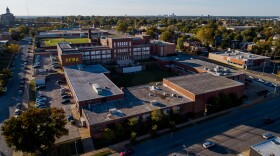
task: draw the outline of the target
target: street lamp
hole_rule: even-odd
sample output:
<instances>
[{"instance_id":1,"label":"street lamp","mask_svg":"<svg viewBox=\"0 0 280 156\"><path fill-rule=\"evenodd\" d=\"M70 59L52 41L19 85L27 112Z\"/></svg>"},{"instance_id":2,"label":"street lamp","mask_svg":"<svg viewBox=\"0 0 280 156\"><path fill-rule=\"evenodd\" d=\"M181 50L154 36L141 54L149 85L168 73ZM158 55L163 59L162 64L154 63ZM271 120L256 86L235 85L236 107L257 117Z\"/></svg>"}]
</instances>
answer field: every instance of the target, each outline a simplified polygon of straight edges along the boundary
<instances>
[{"instance_id":1,"label":"street lamp","mask_svg":"<svg viewBox=\"0 0 280 156\"><path fill-rule=\"evenodd\" d=\"M274 66L272 74L274 74L276 62L275 63L275 58L276 52L274 55Z\"/></svg>"},{"instance_id":2,"label":"street lamp","mask_svg":"<svg viewBox=\"0 0 280 156\"><path fill-rule=\"evenodd\" d=\"M264 71L266 62L264 62L262 75L264 75Z\"/></svg>"},{"instance_id":3,"label":"street lamp","mask_svg":"<svg viewBox=\"0 0 280 156\"><path fill-rule=\"evenodd\" d=\"M207 106L213 106L210 104L205 104L204 115L205 117L207 114Z\"/></svg>"}]
</instances>

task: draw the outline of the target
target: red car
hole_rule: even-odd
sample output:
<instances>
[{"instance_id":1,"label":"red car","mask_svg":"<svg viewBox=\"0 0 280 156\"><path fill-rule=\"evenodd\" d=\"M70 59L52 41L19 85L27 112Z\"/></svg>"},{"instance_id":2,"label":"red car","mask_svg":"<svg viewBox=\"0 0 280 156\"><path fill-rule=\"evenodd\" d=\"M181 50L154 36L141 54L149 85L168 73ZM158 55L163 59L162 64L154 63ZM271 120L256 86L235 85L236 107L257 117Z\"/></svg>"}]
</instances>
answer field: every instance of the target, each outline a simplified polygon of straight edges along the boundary
<instances>
[{"instance_id":1,"label":"red car","mask_svg":"<svg viewBox=\"0 0 280 156\"><path fill-rule=\"evenodd\" d=\"M122 152L120 152L120 156L128 156L133 154L134 152L135 151L131 148L128 148L126 149Z\"/></svg>"}]
</instances>

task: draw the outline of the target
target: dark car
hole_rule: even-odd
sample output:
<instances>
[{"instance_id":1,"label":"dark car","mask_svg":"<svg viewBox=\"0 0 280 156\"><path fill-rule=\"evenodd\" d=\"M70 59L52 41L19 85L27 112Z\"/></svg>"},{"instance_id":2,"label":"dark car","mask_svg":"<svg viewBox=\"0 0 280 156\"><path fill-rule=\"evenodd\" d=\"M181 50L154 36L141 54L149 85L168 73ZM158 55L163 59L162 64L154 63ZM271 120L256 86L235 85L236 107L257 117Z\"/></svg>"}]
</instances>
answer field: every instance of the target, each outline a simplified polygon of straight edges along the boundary
<instances>
[{"instance_id":1,"label":"dark car","mask_svg":"<svg viewBox=\"0 0 280 156\"><path fill-rule=\"evenodd\" d=\"M64 99L63 101L62 99L62 104L65 104L70 102L70 99Z\"/></svg>"},{"instance_id":2,"label":"dark car","mask_svg":"<svg viewBox=\"0 0 280 156\"><path fill-rule=\"evenodd\" d=\"M17 103L16 106L17 109L21 109L22 105L21 103Z\"/></svg>"},{"instance_id":3,"label":"dark car","mask_svg":"<svg viewBox=\"0 0 280 156\"><path fill-rule=\"evenodd\" d=\"M71 97L70 95L66 94L67 95L64 95L63 94L62 99L67 99Z\"/></svg>"},{"instance_id":4,"label":"dark car","mask_svg":"<svg viewBox=\"0 0 280 156\"><path fill-rule=\"evenodd\" d=\"M265 117L264 119L264 123L267 124L272 124L274 121L269 117Z\"/></svg>"},{"instance_id":5,"label":"dark car","mask_svg":"<svg viewBox=\"0 0 280 156\"><path fill-rule=\"evenodd\" d=\"M59 80L55 83L60 84L62 84L66 82L62 80Z\"/></svg>"},{"instance_id":6,"label":"dark car","mask_svg":"<svg viewBox=\"0 0 280 156\"><path fill-rule=\"evenodd\" d=\"M39 85L41 86L37 86L36 89L45 89L47 87L43 85Z\"/></svg>"}]
</instances>

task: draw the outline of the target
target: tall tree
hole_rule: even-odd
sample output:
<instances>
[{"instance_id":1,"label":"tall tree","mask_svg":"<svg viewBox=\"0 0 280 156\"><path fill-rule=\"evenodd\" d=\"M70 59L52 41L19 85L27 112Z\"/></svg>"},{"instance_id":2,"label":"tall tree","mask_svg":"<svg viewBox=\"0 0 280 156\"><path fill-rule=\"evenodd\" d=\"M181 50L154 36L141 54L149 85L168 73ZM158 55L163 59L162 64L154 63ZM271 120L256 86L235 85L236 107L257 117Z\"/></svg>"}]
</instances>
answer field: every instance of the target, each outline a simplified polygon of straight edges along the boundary
<instances>
[{"instance_id":1,"label":"tall tree","mask_svg":"<svg viewBox=\"0 0 280 156\"><path fill-rule=\"evenodd\" d=\"M64 127L67 123L64 113L63 109L54 108L42 109L34 108L30 108L17 117L13 117L5 121L1 128L3 132L2 133L8 146L13 148L16 151L21 151L26 152L33 153L38 151L41 152L45 149L51 148L54 144L56 139L68 134L68 130Z\"/></svg>"}]
</instances>

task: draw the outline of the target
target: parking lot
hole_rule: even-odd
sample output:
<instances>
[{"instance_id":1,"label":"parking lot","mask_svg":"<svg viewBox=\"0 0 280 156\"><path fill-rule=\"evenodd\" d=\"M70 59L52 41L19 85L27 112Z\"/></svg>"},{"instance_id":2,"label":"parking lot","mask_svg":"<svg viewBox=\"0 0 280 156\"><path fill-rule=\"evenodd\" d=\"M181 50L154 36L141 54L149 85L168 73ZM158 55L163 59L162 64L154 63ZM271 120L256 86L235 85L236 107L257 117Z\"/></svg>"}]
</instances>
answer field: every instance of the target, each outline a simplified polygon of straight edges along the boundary
<instances>
[{"instance_id":1,"label":"parking lot","mask_svg":"<svg viewBox=\"0 0 280 156\"><path fill-rule=\"evenodd\" d=\"M63 142L69 140L73 140L79 138L80 136L77 128L76 121L72 116L72 112L71 109L74 105L71 94L66 83L64 81L64 76L60 68L55 68L53 67L50 55L40 55L39 59L41 63L40 62L40 67L37 67L36 70L37 71L34 75L34 78L38 77L42 75L46 76L45 85L41 85L45 87L41 87L37 86L36 93L36 101L35 106L39 107L40 105L44 104L44 106L49 107L55 107L63 109L65 111L65 115L69 122L66 126L69 131L69 135L68 136L64 136L56 141L59 142ZM68 95L66 96L68 97L64 99L69 99L69 102L67 102L63 104L63 95ZM45 102L38 102L41 98L38 97L41 96L42 98L46 98ZM62 93L61 89L63 88L65 89ZM41 107L44 108L46 107Z\"/></svg>"}]
</instances>

